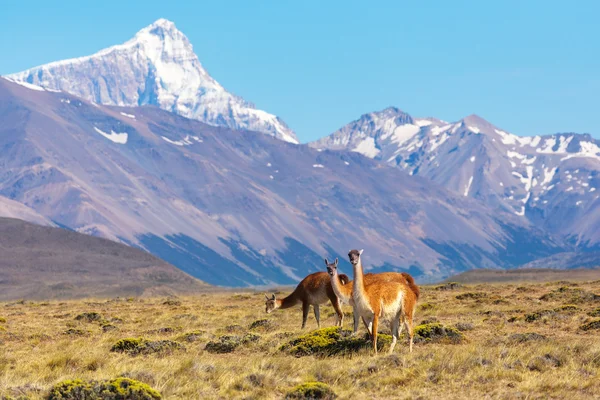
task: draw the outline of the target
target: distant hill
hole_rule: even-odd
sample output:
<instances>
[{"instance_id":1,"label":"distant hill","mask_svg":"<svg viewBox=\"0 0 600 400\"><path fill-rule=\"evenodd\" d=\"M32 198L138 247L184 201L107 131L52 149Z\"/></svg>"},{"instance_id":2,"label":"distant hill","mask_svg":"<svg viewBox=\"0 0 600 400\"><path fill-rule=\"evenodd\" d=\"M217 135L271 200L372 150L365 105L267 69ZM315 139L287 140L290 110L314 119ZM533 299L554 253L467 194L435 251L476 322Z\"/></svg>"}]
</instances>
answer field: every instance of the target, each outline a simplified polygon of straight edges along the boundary
<instances>
[{"instance_id":1,"label":"distant hill","mask_svg":"<svg viewBox=\"0 0 600 400\"><path fill-rule=\"evenodd\" d=\"M588 281L600 279L600 267L591 269L580 268L567 270L562 270L546 268L517 269L509 270L499 270L481 269L468 271L448 278L443 282L476 283L495 283L518 282L548 282L564 280L571 281Z\"/></svg>"},{"instance_id":2,"label":"distant hill","mask_svg":"<svg viewBox=\"0 0 600 400\"><path fill-rule=\"evenodd\" d=\"M187 294L210 288L210 286L190 276L171 265L141 250L129 247L122 244L60 228L35 225L21 220L9 218L0 218L0 301L15 299L39 299L93 297Z\"/></svg>"}]
</instances>

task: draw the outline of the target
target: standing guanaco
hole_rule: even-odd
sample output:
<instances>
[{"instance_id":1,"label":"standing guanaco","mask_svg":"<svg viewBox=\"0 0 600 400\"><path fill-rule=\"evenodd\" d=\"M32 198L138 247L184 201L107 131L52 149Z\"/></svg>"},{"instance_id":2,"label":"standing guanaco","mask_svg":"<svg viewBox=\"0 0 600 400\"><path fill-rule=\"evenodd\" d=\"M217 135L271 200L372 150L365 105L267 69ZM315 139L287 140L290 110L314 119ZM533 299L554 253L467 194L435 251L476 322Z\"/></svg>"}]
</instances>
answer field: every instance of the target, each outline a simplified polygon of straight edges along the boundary
<instances>
[{"instance_id":1,"label":"standing guanaco","mask_svg":"<svg viewBox=\"0 0 600 400\"><path fill-rule=\"evenodd\" d=\"M361 256L364 250L351 250L348 255L350 261L353 266L354 280L352 295L354 303L354 308L359 315L367 324L372 326L373 349L377 355L377 340L379 320L383 319L389 321L392 335L392 341L389 352L392 353L400 333L399 322L402 319L407 329L410 340L410 352L412 352L413 340L413 316L416 306L416 295L407 284L393 281L376 280L365 285Z\"/></svg>"},{"instance_id":2,"label":"standing guanaco","mask_svg":"<svg viewBox=\"0 0 600 400\"><path fill-rule=\"evenodd\" d=\"M332 287L337 297L344 303L350 304L353 308L354 324L353 334L357 333L359 316L357 311L354 306L354 302L352 298L353 286L353 280L345 284L340 278L341 274L338 274L338 258L335 259L333 263L330 263L326 257L324 260L327 267L327 271L331 278ZM412 290L417 301L420 295L420 291L413 278L410 274L404 272L400 273L392 272L384 272L382 273L368 273L364 275L365 285L369 285L376 280L393 281L406 284ZM372 335L371 328L363 321L370 335ZM400 321L400 332L402 331L403 321Z\"/></svg>"},{"instance_id":3,"label":"standing guanaco","mask_svg":"<svg viewBox=\"0 0 600 400\"><path fill-rule=\"evenodd\" d=\"M334 308L337 315L336 326L342 326L344 317L341 307L340 301L334 293L329 276L326 272L317 272L307 276L300 282L292 293L283 299L277 299L274 294L270 297L266 296L266 312L269 313L277 309L284 309L289 308L301 303L303 315L302 324L302 330L305 326L311 304L314 310L314 314L317 322L317 325L320 329L320 314L319 305L325 303L329 300ZM342 274L339 278L346 284L349 280L347 276Z\"/></svg>"}]
</instances>

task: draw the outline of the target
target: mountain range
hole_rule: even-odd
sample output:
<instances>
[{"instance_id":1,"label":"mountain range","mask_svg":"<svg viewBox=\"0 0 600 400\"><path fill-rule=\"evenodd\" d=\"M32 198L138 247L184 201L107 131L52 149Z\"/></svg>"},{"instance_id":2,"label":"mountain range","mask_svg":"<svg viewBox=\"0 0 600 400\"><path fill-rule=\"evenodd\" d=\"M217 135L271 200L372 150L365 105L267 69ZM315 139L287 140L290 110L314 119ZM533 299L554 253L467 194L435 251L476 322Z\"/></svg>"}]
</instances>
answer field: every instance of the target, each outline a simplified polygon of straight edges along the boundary
<instances>
[{"instance_id":1,"label":"mountain range","mask_svg":"<svg viewBox=\"0 0 600 400\"><path fill-rule=\"evenodd\" d=\"M224 90L202 67L187 38L169 21L159 20L138 32L132 40L83 58L52 63L0 79L0 213L39 223L64 227L142 248L210 284L235 286L295 283L307 273L322 270L322 258L339 256L343 260L350 247L363 247L372 270L407 270L422 282L437 280L473 268L514 268L546 258L554 260L554 268L569 268L580 253L587 254L586 265L594 265L600 245L600 209L598 200L599 142L588 135L560 134L529 138L512 135L473 115L451 124L434 118L415 118L395 108L367 114L317 142L302 146L284 122Z\"/></svg>"},{"instance_id":2,"label":"mountain range","mask_svg":"<svg viewBox=\"0 0 600 400\"><path fill-rule=\"evenodd\" d=\"M389 108L382 111L366 114L327 137L309 144L314 148L321 149L354 151L389 165L396 166L412 175L424 177L460 195L477 199L494 209L502 209L528 220L535 225L561 237L580 247L598 247L600 243L600 169L600 141L587 134L564 133L531 137L518 136L500 129L478 116L472 115L452 123L433 118L415 118L396 108Z\"/></svg>"}]
</instances>

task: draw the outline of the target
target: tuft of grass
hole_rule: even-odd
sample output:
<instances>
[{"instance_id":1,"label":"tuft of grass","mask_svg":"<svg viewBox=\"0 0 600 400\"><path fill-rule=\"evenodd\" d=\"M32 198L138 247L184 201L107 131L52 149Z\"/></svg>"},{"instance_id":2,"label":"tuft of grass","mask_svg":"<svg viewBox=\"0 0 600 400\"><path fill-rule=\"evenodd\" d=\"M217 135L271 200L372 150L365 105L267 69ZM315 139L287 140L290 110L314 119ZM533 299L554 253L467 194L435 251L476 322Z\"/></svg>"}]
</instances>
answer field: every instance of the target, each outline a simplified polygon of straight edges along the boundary
<instances>
[{"instance_id":1,"label":"tuft of grass","mask_svg":"<svg viewBox=\"0 0 600 400\"><path fill-rule=\"evenodd\" d=\"M326 400L338 398L333 390L326 384L322 382L306 382L295 387L289 391L286 395L285 399L321 399Z\"/></svg>"},{"instance_id":2,"label":"tuft of grass","mask_svg":"<svg viewBox=\"0 0 600 400\"><path fill-rule=\"evenodd\" d=\"M0 323L6 323L7 321L8 320L4 317L0 317Z\"/></svg>"},{"instance_id":3,"label":"tuft of grass","mask_svg":"<svg viewBox=\"0 0 600 400\"><path fill-rule=\"evenodd\" d=\"M100 381L66 380L55 385L51 390L46 400L84 400L88 399L92 400L159 400L163 398L160 393L144 383L127 378L118 378L112 380Z\"/></svg>"}]
</instances>

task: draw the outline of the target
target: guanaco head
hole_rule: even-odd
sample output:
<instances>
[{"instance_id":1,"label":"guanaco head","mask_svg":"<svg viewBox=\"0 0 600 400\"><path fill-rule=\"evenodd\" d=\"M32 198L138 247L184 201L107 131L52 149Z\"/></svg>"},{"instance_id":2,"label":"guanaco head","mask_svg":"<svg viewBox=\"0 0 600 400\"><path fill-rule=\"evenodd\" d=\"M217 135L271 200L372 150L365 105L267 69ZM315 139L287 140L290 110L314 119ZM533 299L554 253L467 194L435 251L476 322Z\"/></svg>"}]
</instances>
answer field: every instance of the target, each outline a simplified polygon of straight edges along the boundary
<instances>
[{"instance_id":1,"label":"guanaco head","mask_svg":"<svg viewBox=\"0 0 600 400\"><path fill-rule=\"evenodd\" d=\"M335 259L333 263L329 263L328 259L326 258L324 259L327 270L327 271L331 277L337 275L338 271L338 258Z\"/></svg>"},{"instance_id":2,"label":"guanaco head","mask_svg":"<svg viewBox=\"0 0 600 400\"><path fill-rule=\"evenodd\" d=\"M358 264L360 262L360 258L363 252L363 250L354 250L356 249L349 251L348 255L350 263L354 266Z\"/></svg>"},{"instance_id":3,"label":"guanaco head","mask_svg":"<svg viewBox=\"0 0 600 400\"><path fill-rule=\"evenodd\" d=\"M272 297L270 297L265 294L266 300L266 313L270 313L278 308L279 308L279 306L276 300L275 294L272 295Z\"/></svg>"}]
</instances>

